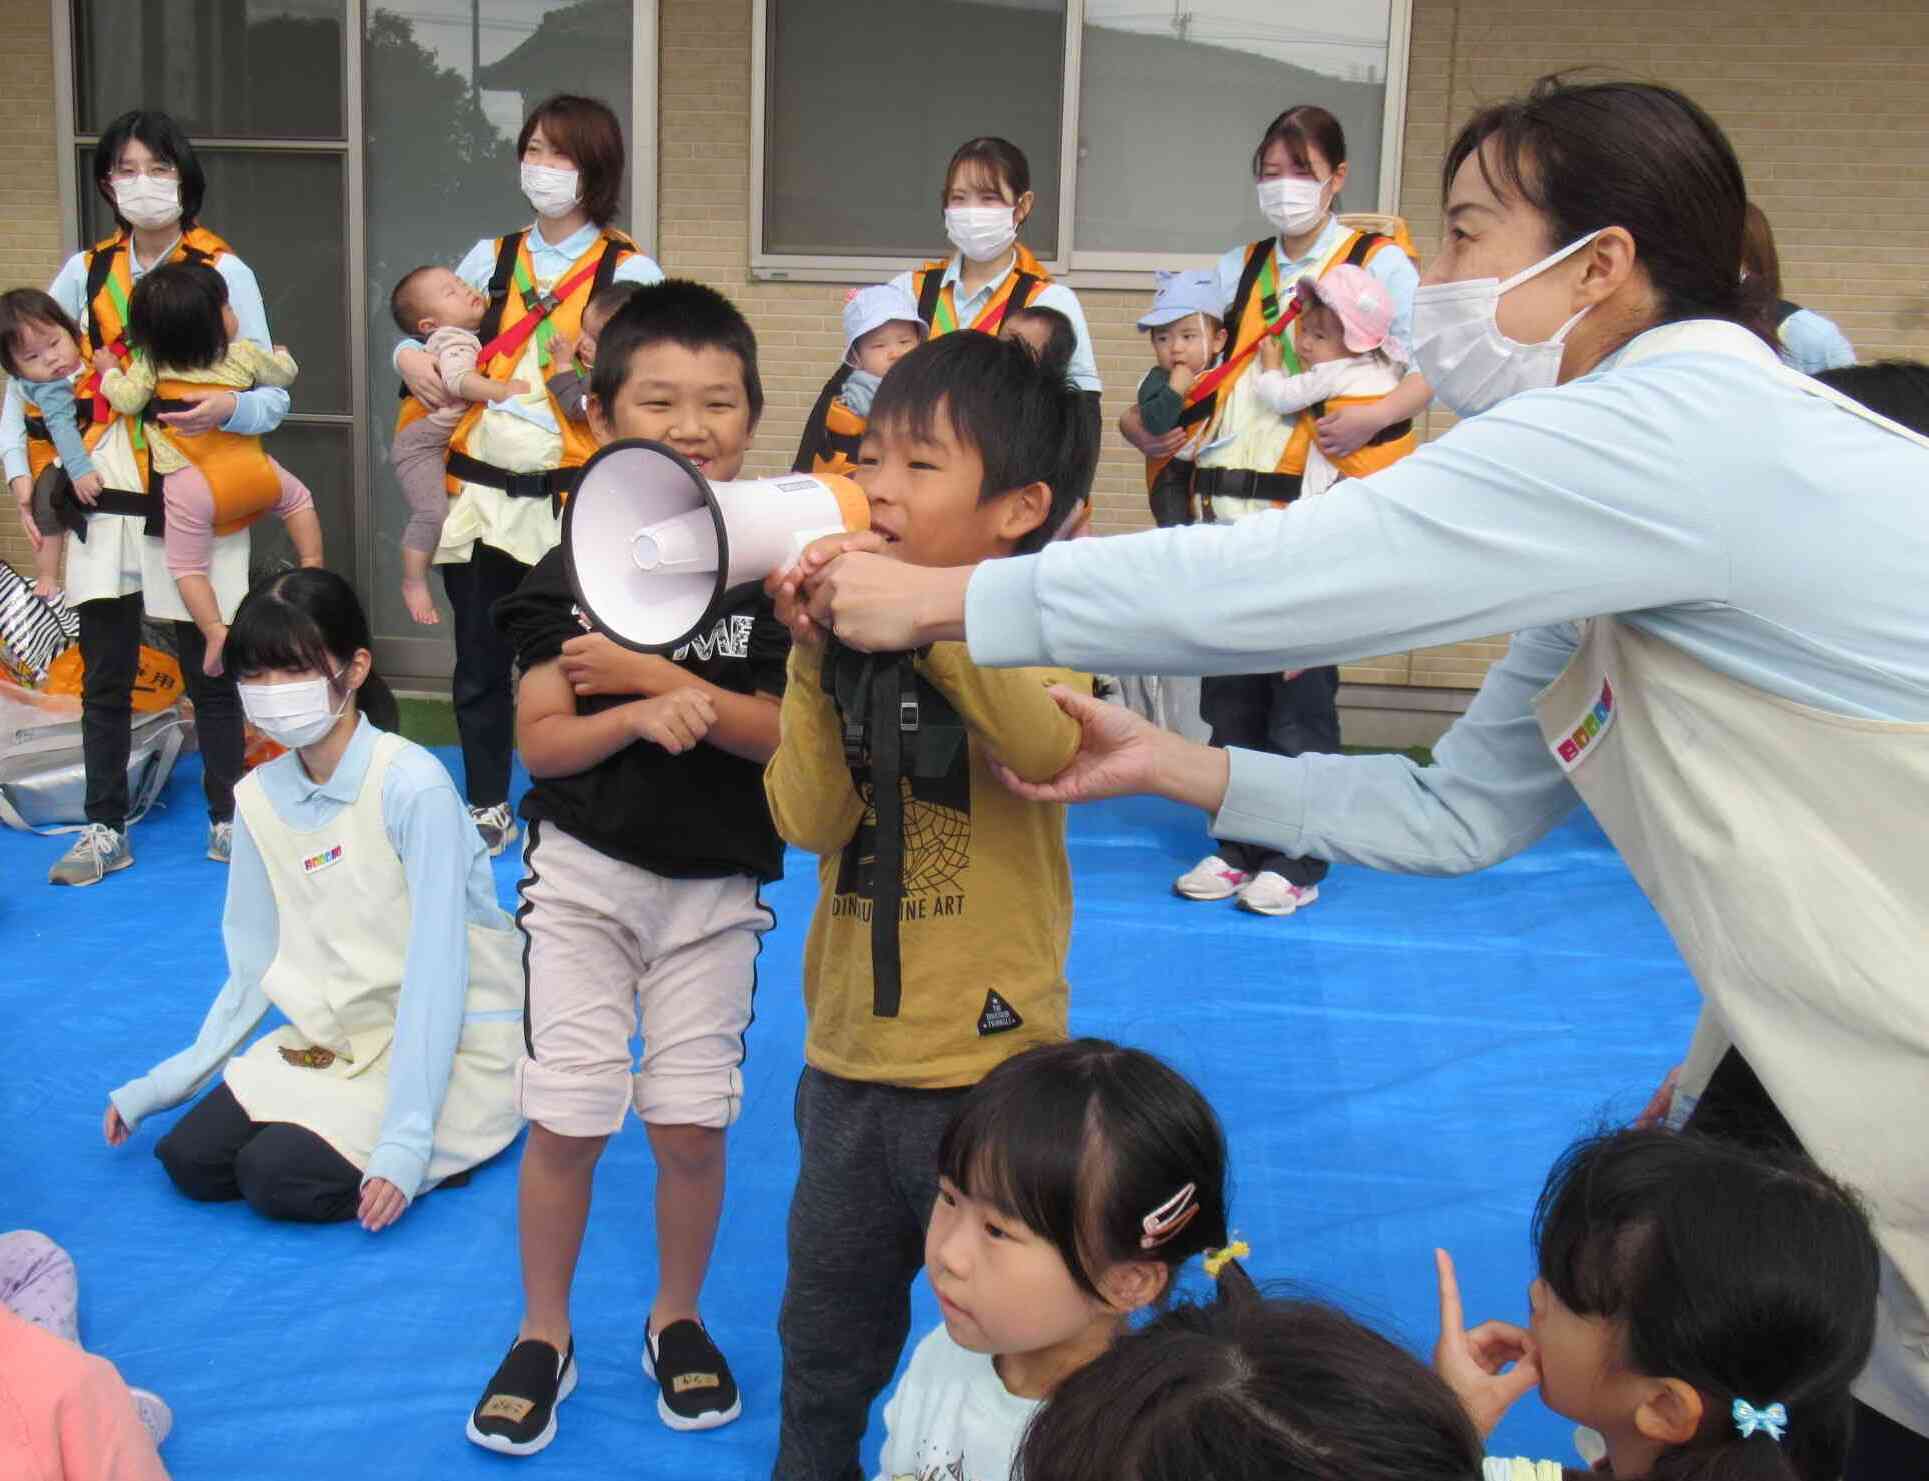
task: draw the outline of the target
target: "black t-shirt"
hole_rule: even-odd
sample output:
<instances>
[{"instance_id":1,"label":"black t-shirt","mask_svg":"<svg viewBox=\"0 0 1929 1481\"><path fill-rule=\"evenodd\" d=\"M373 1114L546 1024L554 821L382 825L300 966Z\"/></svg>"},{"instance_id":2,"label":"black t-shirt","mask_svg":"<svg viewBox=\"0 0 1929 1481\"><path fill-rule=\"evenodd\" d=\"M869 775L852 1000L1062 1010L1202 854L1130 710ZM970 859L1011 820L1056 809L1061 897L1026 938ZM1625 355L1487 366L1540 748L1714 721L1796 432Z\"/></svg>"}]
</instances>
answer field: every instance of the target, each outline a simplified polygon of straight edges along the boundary
<instances>
[{"instance_id":1,"label":"black t-shirt","mask_svg":"<svg viewBox=\"0 0 1929 1481\"><path fill-rule=\"evenodd\" d=\"M766 882L782 877L783 846L770 819L759 765L703 743L678 756L648 741L639 740L580 774L535 780L519 809L524 819L549 821L599 852L664 876L690 878L746 873ZM782 696L790 638L762 591L753 588L721 612L710 633L669 656L679 665L721 689ZM553 550L534 566L517 591L497 602L492 614L525 671L559 656L564 642L591 629L575 605L559 550ZM578 714L589 714L630 702L634 696L578 697Z\"/></svg>"}]
</instances>

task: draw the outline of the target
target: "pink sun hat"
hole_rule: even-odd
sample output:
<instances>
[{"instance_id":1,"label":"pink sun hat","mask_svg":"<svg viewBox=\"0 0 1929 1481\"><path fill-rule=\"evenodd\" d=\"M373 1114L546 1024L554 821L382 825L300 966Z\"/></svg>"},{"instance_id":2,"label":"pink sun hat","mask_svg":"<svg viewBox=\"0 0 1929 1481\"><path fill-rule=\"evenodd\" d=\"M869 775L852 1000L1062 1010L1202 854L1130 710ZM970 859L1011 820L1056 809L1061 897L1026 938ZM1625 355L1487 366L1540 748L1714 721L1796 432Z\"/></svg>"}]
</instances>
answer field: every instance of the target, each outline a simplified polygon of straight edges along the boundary
<instances>
[{"instance_id":1,"label":"pink sun hat","mask_svg":"<svg viewBox=\"0 0 1929 1481\"><path fill-rule=\"evenodd\" d=\"M1392 296L1387 287L1364 268L1341 263L1317 278L1312 273L1298 279L1294 290L1303 303L1318 302L1333 310L1342 324L1344 345L1357 355L1379 350L1404 363L1408 357L1405 349L1391 333L1395 312Z\"/></svg>"}]
</instances>

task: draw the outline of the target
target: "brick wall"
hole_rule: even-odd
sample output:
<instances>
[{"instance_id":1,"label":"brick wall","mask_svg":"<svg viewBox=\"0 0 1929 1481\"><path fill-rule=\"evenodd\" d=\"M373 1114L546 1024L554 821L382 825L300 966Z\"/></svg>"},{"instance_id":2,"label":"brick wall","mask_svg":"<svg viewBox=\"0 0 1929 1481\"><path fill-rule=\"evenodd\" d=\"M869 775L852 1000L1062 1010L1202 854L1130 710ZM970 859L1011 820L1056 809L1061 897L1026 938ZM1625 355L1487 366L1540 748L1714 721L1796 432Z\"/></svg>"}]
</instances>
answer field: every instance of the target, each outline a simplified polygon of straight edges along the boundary
<instances>
[{"instance_id":1,"label":"brick wall","mask_svg":"<svg viewBox=\"0 0 1929 1481\"><path fill-rule=\"evenodd\" d=\"M1693 10L1638 2L1607 13L1571 0L1414 0L1402 204L1424 254L1438 241L1438 168L1453 126L1479 102L1513 93L1544 71L1583 64L1672 83L1697 97L1728 129L1777 231L1788 295L1837 321L1866 358L1895 354L1929 359L1929 111L1929 14L1918 0L1843 0L1829 7L1778 0L1713 0ZM754 319L762 346L769 405L750 468L764 473L785 467L822 378L839 357L842 285L752 283L748 274L750 0L661 0L660 256L670 271L705 279L734 296ZM0 226L6 282L44 282L58 266L48 20L46 0L0 0L0 115L15 146L0 174L10 208ZM1122 410L1147 361L1144 339L1133 327L1143 294L1093 290L1082 293L1104 381L1107 426ZM1471 688L1503 645L1491 640L1351 665L1351 681ZM1146 522L1139 457L1109 433L1096 487L1095 524L1101 533L1137 529ZM19 561L26 552L10 514L0 518L0 556ZM1434 412L1428 426L1436 435L1451 419Z\"/></svg>"},{"instance_id":2,"label":"brick wall","mask_svg":"<svg viewBox=\"0 0 1929 1481\"><path fill-rule=\"evenodd\" d=\"M0 288L28 285L45 286L61 264L53 102L50 8L45 0L0 0L0 134L9 140L8 160L0 169L0 195L7 207L0 215ZM25 571L30 565L30 552L9 496L0 507L0 557Z\"/></svg>"}]
</instances>

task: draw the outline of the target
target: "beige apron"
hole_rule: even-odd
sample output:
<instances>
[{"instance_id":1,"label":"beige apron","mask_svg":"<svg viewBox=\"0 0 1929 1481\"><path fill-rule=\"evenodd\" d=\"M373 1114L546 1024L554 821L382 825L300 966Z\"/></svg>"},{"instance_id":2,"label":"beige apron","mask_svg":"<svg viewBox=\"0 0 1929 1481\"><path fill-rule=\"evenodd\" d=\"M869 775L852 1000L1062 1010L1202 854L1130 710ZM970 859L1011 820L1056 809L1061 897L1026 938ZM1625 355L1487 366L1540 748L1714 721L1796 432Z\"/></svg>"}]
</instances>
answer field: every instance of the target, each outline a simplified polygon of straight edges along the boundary
<instances>
[{"instance_id":1,"label":"beige apron","mask_svg":"<svg viewBox=\"0 0 1929 1481\"><path fill-rule=\"evenodd\" d=\"M384 774L405 741L386 732L378 737L359 795L322 828L302 833L281 821L257 779L248 778L236 788L237 808L266 867L277 906L279 935L275 958L262 979L264 992L290 1021L227 1063L225 1081L251 1120L295 1123L318 1134L357 1168L365 1168L377 1144L387 1106L392 1042L410 933L407 877L383 825L382 798ZM424 1188L490 1158L512 1140L522 1124L514 1103L513 1069L522 1049L520 935L504 915L499 928L469 924L469 976L465 1020L436 1127ZM326 1051L326 1065L288 1062L283 1051Z\"/></svg>"},{"instance_id":2,"label":"beige apron","mask_svg":"<svg viewBox=\"0 0 1929 1481\"><path fill-rule=\"evenodd\" d=\"M1833 715L1750 687L1612 616L1586 622L1579 653L1534 704L1544 739L1668 926L1703 995L1705 1011L1683 1090L1698 1092L1727 1042L1737 1047L1813 1157L1869 1200L1884 1258L1877 1344L1856 1395L1916 1433L1929 1433L1929 1155L1929 987L1929 727ZM1735 353L1740 345L1706 325L1684 325L1641 352L1688 348ZM1776 367L1777 374L1894 433L1929 444L1808 378Z\"/></svg>"}]
</instances>

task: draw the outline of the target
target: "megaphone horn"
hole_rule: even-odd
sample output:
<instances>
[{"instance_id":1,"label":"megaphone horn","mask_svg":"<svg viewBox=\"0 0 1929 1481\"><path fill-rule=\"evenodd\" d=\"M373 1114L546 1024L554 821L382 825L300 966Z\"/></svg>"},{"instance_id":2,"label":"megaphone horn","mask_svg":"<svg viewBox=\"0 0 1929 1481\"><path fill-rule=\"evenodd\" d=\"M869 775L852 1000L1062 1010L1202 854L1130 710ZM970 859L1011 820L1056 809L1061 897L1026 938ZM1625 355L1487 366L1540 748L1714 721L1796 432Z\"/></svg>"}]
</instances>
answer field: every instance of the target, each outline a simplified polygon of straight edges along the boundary
<instances>
[{"instance_id":1,"label":"megaphone horn","mask_svg":"<svg viewBox=\"0 0 1929 1481\"><path fill-rule=\"evenodd\" d=\"M579 608L594 626L625 647L644 652L666 653L707 632L736 592L792 561L802 544L826 534L869 528L868 502L859 486L845 478L797 474L713 483L675 450L654 441L628 439L607 444L588 460L563 512L562 541L566 571Z\"/></svg>"}]
</instances>

